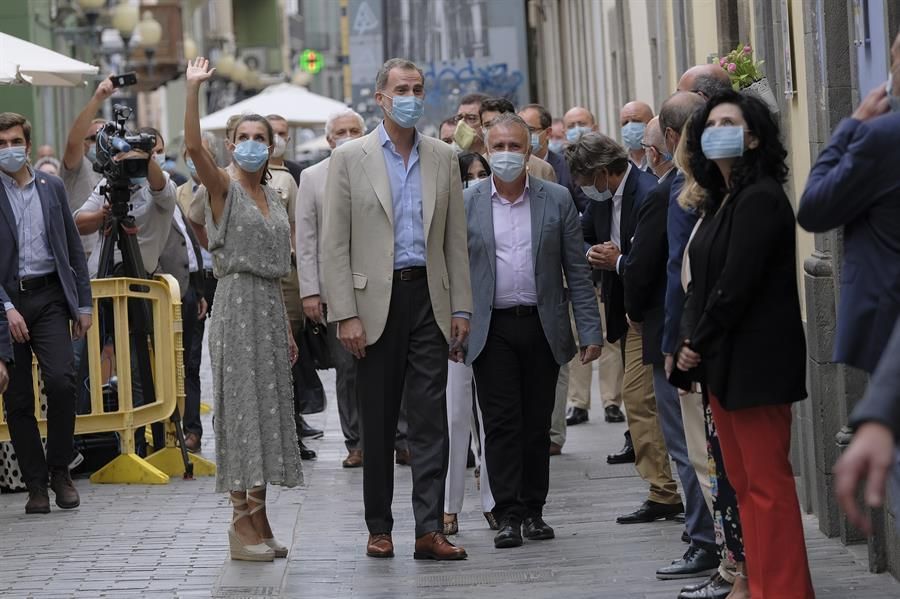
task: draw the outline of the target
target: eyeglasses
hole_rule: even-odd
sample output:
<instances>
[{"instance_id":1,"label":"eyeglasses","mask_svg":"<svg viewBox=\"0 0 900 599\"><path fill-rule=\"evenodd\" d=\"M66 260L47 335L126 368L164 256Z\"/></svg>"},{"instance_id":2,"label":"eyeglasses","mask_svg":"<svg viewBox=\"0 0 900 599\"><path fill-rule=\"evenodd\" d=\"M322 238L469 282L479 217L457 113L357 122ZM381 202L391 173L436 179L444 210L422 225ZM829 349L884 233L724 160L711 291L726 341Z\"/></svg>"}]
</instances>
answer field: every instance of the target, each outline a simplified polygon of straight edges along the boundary
<instances>
[{"instance_id":1,"label":"eyeglasses","mask_svg":"<svg viewBox=\"0 0 900 599\"><path fill-rule=\"evenodd\" d=\"M454 120L457 124L461 120L465 120L468 124L472 125L476 125L481 121L479 114L459 114L455 115Z\"/></svg>"},{"instance_id":2,"label":"eyeglasses","mask_svg":"<svg viewBox=\"0 0 900 599\"><path fill-rule=\"evenodd\" d=\"M651 148L655 149L655 150L661 154L662 154L666 153L658 148L657 148L651 144L646 144L642 142L641 141L640 145L642 149L647 150Z\"/></svg>"},{"instance_id":3,"label":"eyeglasses","mask_svg":"<svg viewBox=\"0 0 900 599\"><path fill-rule=\"evenodd\" d=\"M96 135L92 135L87 137L86 138L85 136L84 141L93 142L91 143L96 142L97 138L97 136Z\"/></svg>"}]
</instances>

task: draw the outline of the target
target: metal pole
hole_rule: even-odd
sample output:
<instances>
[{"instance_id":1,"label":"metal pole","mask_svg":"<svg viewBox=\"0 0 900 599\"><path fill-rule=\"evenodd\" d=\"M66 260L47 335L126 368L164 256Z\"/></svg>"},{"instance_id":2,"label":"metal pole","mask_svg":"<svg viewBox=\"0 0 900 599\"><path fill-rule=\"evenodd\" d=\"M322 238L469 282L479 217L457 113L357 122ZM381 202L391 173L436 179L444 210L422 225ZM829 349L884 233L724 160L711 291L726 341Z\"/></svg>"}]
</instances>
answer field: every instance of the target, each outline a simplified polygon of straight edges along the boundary
<instances>
[{"instance_id":1,"label":"metal pole","mask_svg":"<svg viewBox=\"0 0 900 599\"><path fill-rule=\"evenodd\" d=\"M349 0L340 0L340 22L341 44L341 58L343 74L343 89L344 103L348 105L352 104L352 88L350 58L349 19Z\"/></svg>"}]
</instances>

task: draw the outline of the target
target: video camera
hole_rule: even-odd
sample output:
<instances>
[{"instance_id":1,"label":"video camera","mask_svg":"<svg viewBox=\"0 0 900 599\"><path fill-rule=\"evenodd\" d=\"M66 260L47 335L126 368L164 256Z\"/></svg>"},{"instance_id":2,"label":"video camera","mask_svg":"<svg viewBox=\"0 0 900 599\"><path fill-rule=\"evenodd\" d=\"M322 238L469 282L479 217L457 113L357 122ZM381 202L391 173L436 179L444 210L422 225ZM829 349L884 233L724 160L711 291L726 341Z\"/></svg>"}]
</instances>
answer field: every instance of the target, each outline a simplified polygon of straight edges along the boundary
<instances>
[{"instance_id":1,"label":"video camera","mask_svg":"<svg viewBox=\"0 0 900 599\"><path fill-rule=\"evenodd\" d=\"M111 189L127 189L132 178L146 177L149 158L129 158L117 161L113 159L117 154L134 150L139 150L151 155L156 144L156 135L142 133L129 135L124 125L132 113L132 109L124 105L114 105L114 121L107 122L97 133L95 171L102 174L107 179L107 187ZM110 202L116 205L117 195L124 195L127 203L127 194L111 194Z\"/></svg>"}]
</instances>

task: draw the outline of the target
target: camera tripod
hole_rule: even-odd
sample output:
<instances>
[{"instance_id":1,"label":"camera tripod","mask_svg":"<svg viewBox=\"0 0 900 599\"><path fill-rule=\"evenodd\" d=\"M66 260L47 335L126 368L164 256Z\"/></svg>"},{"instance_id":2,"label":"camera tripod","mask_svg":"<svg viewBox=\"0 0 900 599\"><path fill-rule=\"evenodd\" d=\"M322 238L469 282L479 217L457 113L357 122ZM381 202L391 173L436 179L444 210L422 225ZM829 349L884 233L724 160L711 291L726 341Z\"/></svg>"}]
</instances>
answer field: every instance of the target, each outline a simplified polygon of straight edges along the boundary
<instances>
[{"instance_id":1,"label":"camera tripod","mask_svg":"<svg viewBox=\"0 0 900 599\"><path fill-rule=\"evenodd\" d=\"M122 276L141 279L150 279L144 267L136 235L137 227L134 217L129 214L129 204L131 193L128 180L121 181L121 177L114 181L107 180L103 193L107 196L111 209L103 227L108 231L102 241L97 278L107 278L113 276ZM147 300L129 299L128 304L129 336L133 353L132 362L136 367L137 379L132 381L133 399L139 399L141 406L155 401L155 388L152 377L151 354L153 350L152 320ZM179 409L177 405L170 419L173 424L185 467L185 478L193 478L193 466L187 454ZM151 427L154 447L158 450L165 447L165 429L163 423L153 423ZM101 312L101 340L106 338L106 331L112 328L109 322L105 322ZM114 249L116 245L120 250L122 261L119 267L114 266ZM140 428L136 446L145 450L146 445Z\"/></svg>"}]
</instances>

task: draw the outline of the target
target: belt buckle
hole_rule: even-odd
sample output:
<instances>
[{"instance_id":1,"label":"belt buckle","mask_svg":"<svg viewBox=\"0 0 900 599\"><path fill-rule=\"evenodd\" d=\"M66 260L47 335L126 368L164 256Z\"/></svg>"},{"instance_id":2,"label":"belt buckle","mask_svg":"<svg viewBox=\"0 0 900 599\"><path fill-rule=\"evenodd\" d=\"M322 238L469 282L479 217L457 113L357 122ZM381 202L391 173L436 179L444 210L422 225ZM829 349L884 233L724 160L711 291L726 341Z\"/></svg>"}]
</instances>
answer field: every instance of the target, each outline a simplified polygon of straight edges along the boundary
<instances>
[{"instance_id":1,"label":"belt buckle","mask_svg":"<svg viewBox=\"0 0 900 599\"><path fill-rule=\"evenodd\" d=\"M24 279L20 278L18 282L18 284L19 292L24 293L27 291L24 286Z\"/></svg>"},{"instance_id":2,"label":"belt buckle","mask_svg":"<svg viewBox=\"0 0 900 599\"><path fill-rule=\"evenodd\" d=\"M402 282L409 282L412 278L412 273L411 269L401 269L399 273L399 280Z\"/></svg>"}]
</instances>

